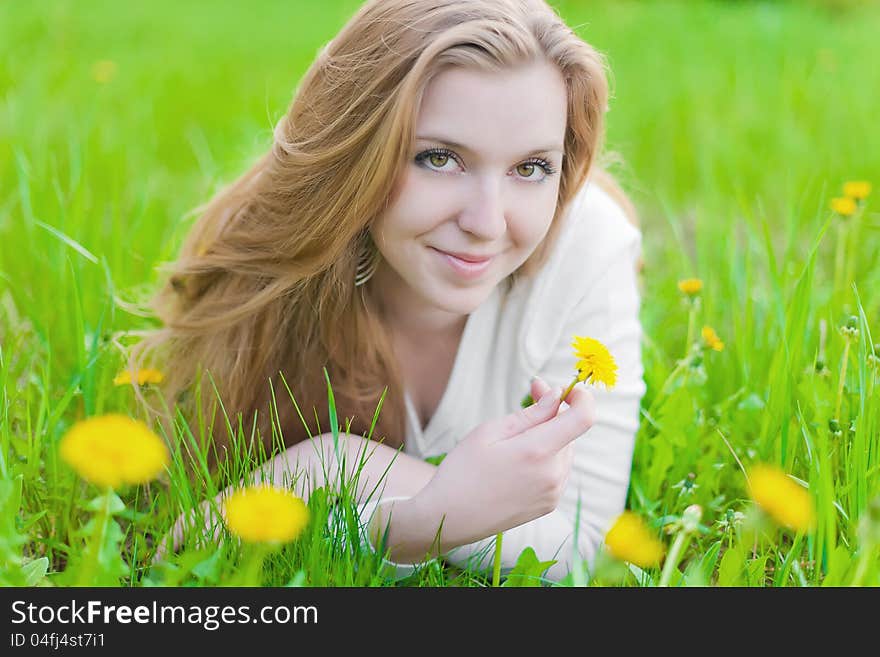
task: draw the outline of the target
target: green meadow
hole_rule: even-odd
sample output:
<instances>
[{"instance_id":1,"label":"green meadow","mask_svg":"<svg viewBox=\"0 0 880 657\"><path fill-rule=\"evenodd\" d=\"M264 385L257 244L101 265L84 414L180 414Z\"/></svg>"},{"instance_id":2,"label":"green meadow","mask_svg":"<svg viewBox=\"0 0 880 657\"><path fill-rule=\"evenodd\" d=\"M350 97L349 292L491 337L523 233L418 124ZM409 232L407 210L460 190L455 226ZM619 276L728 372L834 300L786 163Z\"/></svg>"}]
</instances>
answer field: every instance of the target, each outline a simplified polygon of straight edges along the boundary
<instances>
[{"instance_id":1,"label":"green meadow","mask_svg":"<svg viewBox=\"0 0 880 657\"><path fill-rule=\"evenodd\" d=\"M645 394L627 505L665 548L663 564L641 567L604 553L596 569L576 568L562 585L617 586L748 586L759 587L880 585L880 128L877 123L880 82L880 4L869 2L570 2L551 2L578 33L608 57L613 95L608 116L608 165L638 207L644 242L643 303ZM182 551L152 566L156 545L178 516L218 493L218 480L200 469L189 479L182 463L211 429L202 425L170 436L171 464L157 481L107 492L87 483L58 455L59 440L80 420L110 413L138 414L131 387L112 383L123 365L122 349L156 321L131 312L161 281L159 265L173 260L197 207L262 154L310 61L359 6L359 1L263 0L254 3L62 1L0 2L0 585L202 586L248 584L307 586L491 586L491 574L458 569L440 559L400 582L387 577L377 556L357 546L348 481L310 497L308 523L297 539L273 549L230 541L204 543L199 526L188 527ZM759 507L750 491L748 473L762 463L787 474L779 485ZM846 218L830 209L847 181L868 181L874 191ZM794 493L802 493L816 516L810 528L789 528L767 511L792 508ZM540 585L543 568L525 552L504 586ZM330 493L339 493L345 512L327 525ZM695 298L682 294L677 283L696 277L704 283ZM706 348L702 327L712 326L724 348ZM227 463L226 476L241 477L254 463Z\"/></svg>"}]
</instances>

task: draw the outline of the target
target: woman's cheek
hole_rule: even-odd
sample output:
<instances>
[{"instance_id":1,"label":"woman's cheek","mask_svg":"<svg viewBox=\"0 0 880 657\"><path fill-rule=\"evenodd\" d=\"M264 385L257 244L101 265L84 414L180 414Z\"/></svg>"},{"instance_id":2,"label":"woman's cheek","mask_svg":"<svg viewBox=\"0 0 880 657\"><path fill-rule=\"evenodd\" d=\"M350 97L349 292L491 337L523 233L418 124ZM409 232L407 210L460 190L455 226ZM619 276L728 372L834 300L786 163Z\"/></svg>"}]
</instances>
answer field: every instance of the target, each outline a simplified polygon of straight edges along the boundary
<instances>
[{"instance_id":1,"label":"woman's cheek","mask_svg":"<svg viewBox=\"0 0 880 657\"><path fill-rule=\"evenodd\" d=\"M552 222L552 212L548 214L545 208L538 208L531 216L524 220L519 225L519 236L514 236L518 243L522 245L531 252L538 246L549 230Z\"/></svg>"},{"instance_id":2,"label":"woman's cheek","mask_svg":"<svg viewBox=\"0 0 880 657\"><path fill-rule=\"evenodd\" d=\"M414 179L411 184L403 190L394 209L393 214L398 224L406 227L411 234L422 234L431 230L450 216L454 216L454 197L450 194L445 192L436 185L418 184Z\"/></svg>"}]
</instances>

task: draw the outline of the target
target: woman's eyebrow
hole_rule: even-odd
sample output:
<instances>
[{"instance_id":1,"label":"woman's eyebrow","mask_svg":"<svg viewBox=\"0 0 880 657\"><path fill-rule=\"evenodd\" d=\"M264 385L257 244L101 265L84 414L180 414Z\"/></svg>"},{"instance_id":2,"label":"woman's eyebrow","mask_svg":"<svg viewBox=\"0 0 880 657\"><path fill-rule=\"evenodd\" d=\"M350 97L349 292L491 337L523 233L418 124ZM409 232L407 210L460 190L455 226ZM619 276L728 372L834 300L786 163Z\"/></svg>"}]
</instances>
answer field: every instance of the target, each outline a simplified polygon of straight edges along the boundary
<instances>
[{"instance_id":1,"label":"woman's eyebrow","mask_svg":"<svg viewBox=\"0 0 880 657\"><path fill-rule=\"evenodd\" d=\"M419 140L439 142L445 146L460 150L469 154L473 154L470 148L464 145L451 140L428 136L416 136ZM537 153L546 153L556 151L563 152L563 146L555 144L548 147L534 149L527 153L526 156L533 155Z\"/></svg>"}]
</instances>

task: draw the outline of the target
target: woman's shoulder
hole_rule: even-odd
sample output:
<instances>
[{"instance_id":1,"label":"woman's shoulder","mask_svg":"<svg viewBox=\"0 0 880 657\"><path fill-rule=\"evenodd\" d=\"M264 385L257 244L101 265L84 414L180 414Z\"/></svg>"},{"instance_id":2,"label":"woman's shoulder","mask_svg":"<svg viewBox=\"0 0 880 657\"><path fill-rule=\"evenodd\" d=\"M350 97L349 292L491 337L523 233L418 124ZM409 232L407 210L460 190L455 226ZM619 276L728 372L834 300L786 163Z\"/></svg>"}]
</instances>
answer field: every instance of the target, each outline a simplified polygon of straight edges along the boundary
<instances>
[{"instance_id":1,"label":"woman's shoulder","mask_svg":"<svg viewBox=\"0 0 880 657\"><path fill-rule=\"evenodd\" d=\"M528 283L529 290L526 296L539 298L549 305L569 304L585 295L611 264L625 259L635 268L641 253L642 233L630 220L627 212L616 199L592 179L588 179L575 196L561 219L563 223L559 236L545 264Z\"/></svg>"},{"instance_id":2,"label":"woman's shoulder","mask_svg":"<svg viewBox=\"0 0 880 657\"><path fill-rule=\"evenodd\" d=\"M564 224L557 241L546 263L531 279L522 281L515 312L519 317L519 342L530 367L540 366L560 337L565 322L575 314L589 313L588 297L596 298L597 286L612 287L617 283L605 274L612 271L635 271L641 252L641 232L630 221L624 208L598 184L588 181L577 193L563 217ZM619 281L622 293L631 289L628 281ZM616 292L610 290L600 291L599 298ZM623 268L611 266L625 261L628 266Z\"/></svg>"},{"instance_id":3,"label":"woman's shoulder","mask_svg":"<svg viewBox=\"0 0 880 657\"><path fill-rule=\"evenodd\" d=\"M551 257L590 268L594 271L603 271L612 259L636 256L641 246L641 232L631 221L626 209L598 182L590 177L576 194L564 218L564 227Z\"/></svg>"}]
</instances>

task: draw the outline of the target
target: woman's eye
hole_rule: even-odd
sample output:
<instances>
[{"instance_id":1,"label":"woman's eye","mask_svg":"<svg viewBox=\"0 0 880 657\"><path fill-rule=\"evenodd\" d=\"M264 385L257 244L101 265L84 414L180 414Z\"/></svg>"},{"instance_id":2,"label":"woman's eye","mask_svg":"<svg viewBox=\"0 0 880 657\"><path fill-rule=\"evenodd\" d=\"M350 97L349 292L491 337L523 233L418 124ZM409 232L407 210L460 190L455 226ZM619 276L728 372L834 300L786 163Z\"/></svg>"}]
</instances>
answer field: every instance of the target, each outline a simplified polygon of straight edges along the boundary
<instances>
[{"instance_id":1,"label":"woman's eye","mask_svg":"<svg viewBox=\"0 0 880 657\"><path fill-rule=\"evenodd\" d=\"M555 174L556 170L550 162L540 158L538 159L529 161L519 164L516 168L518 174L524 179L535 182L543 182ZM532 175L537 171L541 174L538 176Z\"/></svg>"},{"instance_id":2,"label":"woman's eye","mask_svg":"<svg viewBox=\"0 0 880 657\"><path fill-rule=\"evenodd\" d=\"M441 169L449 160L449 156L441 153L431 153L428 158L431 164Z\"/></svg>"},{"instance_id":3,"label":"woman's eye","mask_svg":"<svg viewBox=\"0 0 880 657\"><path fill-rule=\"evenodd\" d=\"M532 174L539 168L537 164L531 162L527 162L517 166L517 171L522 177L527 178L536 178L540 179L540 176L536 177Z\"/></svg>"},{"instance_id":4,"label":"woman's eye","mask_svg":"<svg viewBox=\"0 0 880 657\"><path fill-rule=\"evenodd\" d=\"M416 157L416 161L421 164L427 163L429 170L451 171L453 169L443 169L451 161L455 164L455 159L450 153L443 150L435 149L419 153Z\"/></svg>"}]
</instances>

